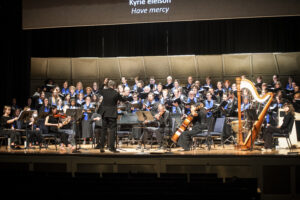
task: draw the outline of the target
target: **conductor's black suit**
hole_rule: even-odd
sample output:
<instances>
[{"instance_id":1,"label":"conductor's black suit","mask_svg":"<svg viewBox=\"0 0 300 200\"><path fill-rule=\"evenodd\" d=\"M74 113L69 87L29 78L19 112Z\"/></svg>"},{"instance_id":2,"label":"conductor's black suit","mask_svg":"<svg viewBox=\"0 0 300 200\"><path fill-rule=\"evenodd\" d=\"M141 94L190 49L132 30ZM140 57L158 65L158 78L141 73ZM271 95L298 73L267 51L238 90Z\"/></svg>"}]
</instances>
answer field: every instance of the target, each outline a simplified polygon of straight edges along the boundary
<instances>
[{"instance_id":1,"label":"conductor's black suit","mask_svg":"<svg viewBox=\"0 0 300 200\"><path fill-rule=\"evenodd\" d=\"M118 101L125 101L122 97L118 92L111 88L106 89L100 90L100 94L103 96L103 100L98 112L102 117L102 132L100 146L103 150L105 143L105 137L109 132L109 141L108 146L110 151L115 151L115 146L117 123L117 116L118 118L117 109L117 105Z\"/></svg>"}]
</instances>

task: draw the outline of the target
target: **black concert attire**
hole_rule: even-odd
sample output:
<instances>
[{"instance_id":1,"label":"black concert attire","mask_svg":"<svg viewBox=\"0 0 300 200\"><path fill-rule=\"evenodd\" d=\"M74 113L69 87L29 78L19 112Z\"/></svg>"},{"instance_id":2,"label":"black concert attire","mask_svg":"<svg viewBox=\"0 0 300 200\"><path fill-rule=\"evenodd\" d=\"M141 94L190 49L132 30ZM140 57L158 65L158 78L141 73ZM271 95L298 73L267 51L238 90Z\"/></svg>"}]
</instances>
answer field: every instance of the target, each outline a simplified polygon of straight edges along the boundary
<instances>
[{"instance_id":1,"label":"black concert attire","mask_svg":"<svg viewBox=\"0 0 300 200\"><path fill-rule=\"evenodd\" d=\"M296 100L293 102L293 106L295 110L295 112L296 112L300 113L300 100Z\"/></svg>"},{"instance_id":2,"label":"black concert attire","mask_svg":"<svg viewBox=\"0 0 300 200\"><path fill-rule=\"evenodd\" d=\"M192 125L193 123L192 130L187 130L183 132L179 138L178 143L178 145L182 147L185 151L189 151L192 144L192 137L195 135L200 133L204 130L208 128L207 118L206 116L206 112L205 108L201 108L197 113L198 113L198 116L194 116L192 122L191 121Z\"/></svg>"},{"instance_id":3,"label":"black concert attire","mask_svg":"<svg viewBox=\"0 0 300 200\"><path fill-rule=\"evenodd\" d=\"M116 132L117 128L117 115L118 117L117 110L117 105L118 101L125 101L122 97L118 92L111 88L106 89L100 90L100 94L103 96L103 100L98 112L102 117L102 126L101 143L100 145L103 150L105 143L105 136L109 133L109 140L108 146L110 151L115 151Z\"/></svg>"},{"instance_id":4,"label":"black concert attire","mask_svg":"<svg viewBox=\"0 0 300 200\"><path fill-rule=\"evenodd\" d=\"M146 125L150 127L146 127L148 128L144 128L143 132L142 139L143 144L145 144L149 136L149 134L154 133L156 137L157 142L161 148L162 145L164 133L168 133L169 132L168 130L170 122L169 115L170 117L169 111L165 111L160 117L158 121L155 117L154 123L153 121ZM155 126L153 127L150 126Z\"/></svg>"},{"instance_id":5,"label":"black concert attire","mask_svg":"<svg viewBox=\"0 0 300 200\"><path fill-rule=\"evenodd\" d=\"M21 144L21 133L13 130L10 128L14 125L13 124L9 124L6 122L12 119L11 117L7 117L3 115L2 117L1 115L0 124L0 135L2 136L9 137L11 138L11 142L14 143ZM5 129L11 129L9 130L3 130Z\"/></svg>"},{"instance_id":6,"label":"black concert attire","mask_svg":"<svg viewBox=\"0 0 300 200\"><path fill-rule=\"evenodd\" d=\"M68 142L68 135L64 130L60 129L59 129L55 126L47 126L49 127L45 126L47 127L47 131L46 135L47 133L54 134L55 134L60 137L62 143L66 145L66 147L69 143ZM48 123L54 124L58 124L59 122L59 118L55 118L53 115L49 115Z\"/></svg>"},{"instance_id":7,"label":"black concert attire","mask_svg":"<svg viewBox=\"0 0 300 200\"><path fill-rule=\"evenodd\" d=\"M90 112L89 114L88 110L91 109L93 109L94 108L91 103L89 105L85 104L81 107L86 111L83 113L82 126L82 138L91 138L92 136L92 124L91 117L92 113Z\"/></svg>"},{"instance_id":8,"label":"black concert attire","mask_svg":"<svg viewBox=\"0 0 300 200\"><path fill-rule=\"evenodd\" d=\"M278 128L273 126L268 126L265 130L263 136L264 142L264 148L268 149L273 147L273 137L272 135L273 133L288 134L292 127L294 122L294 117L291 112L289 112L284 116L282 125Z\"/></svg>"}]
</instances>

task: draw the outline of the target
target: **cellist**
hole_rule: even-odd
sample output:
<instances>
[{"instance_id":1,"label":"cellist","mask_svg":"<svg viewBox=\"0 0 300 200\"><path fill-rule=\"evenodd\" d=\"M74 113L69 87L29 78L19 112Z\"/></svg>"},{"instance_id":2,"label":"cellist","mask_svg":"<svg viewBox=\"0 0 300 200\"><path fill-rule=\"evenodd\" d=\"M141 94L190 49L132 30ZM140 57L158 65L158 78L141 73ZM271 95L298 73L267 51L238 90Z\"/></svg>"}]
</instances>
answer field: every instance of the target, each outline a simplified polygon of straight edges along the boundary
<instances>
[{"instance_id":1,"label":"cellist","mask_svg":"<svg viewBox=\"0 0 300 200\"><path fill-rule=\"evenodd\" d=\"M191 107L191 114L193 117L193 119L190 124L190 128L183 132L182 133L179 138L178 143L178 145L182 147L184 150L185 151L189 151L191 147L192 143L192 137L195 135L200 133L204 130L208 128L208 126L206 114L207 114L206 110L202 105L198 111L197 111L196 107L197 108L195 104L194 103Z\"/></svg>"}]
</instances>

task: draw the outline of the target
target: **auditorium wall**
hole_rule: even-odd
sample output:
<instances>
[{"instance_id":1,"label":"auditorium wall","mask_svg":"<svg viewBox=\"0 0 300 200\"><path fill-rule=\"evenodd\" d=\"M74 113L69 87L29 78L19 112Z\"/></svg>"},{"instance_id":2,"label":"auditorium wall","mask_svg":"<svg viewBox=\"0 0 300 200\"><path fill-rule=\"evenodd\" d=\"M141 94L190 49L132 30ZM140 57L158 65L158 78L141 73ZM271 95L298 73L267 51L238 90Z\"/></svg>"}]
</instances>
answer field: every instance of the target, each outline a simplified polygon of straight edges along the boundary
<instances>
[{"instance_id":1,"label":"auditorium wall","mask_svg":"<svg viewBox=\"0 0 300 200\"><path fill-rule=\"evenodd\" d=\"M138 76L143 80L147 82L150 76L154 76L157 82L165 83L168 75L180 80L181 84L186 84L186 80L189 75L193 76L195 80L199 80L204 84L206 76L211 76L214 83L218 80L229 80L233 82L237 76L244 74L253 81L258 75L262 75L265 82L270 82L273 74L279 74L284 85L289 75L293 75L299 84L300 78L300 52L294 52L292 53L259 53L237 54L207 55L191 55L169 56L156 56L128 57L92 58L88 57L74 58L45 58L31 57L31 93L36 88L42 85L46 79L52 79L56 83L60 85L66 80L75 85L77 81L82 81L84 85L91 85L93 81L102 82L106 76L118 82L122 76L125 76L132 85L134 81L134 77Z\"/></svg>"}]
</instances>

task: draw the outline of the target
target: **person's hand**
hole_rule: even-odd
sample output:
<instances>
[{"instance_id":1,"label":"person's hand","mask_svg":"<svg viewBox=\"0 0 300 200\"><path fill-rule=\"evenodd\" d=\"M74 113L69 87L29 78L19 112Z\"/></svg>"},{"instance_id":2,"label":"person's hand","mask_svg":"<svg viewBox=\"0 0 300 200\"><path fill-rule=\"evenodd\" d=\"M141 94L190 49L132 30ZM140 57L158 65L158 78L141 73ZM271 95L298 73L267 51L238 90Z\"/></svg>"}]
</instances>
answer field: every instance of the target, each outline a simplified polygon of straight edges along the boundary
<instances>
[{"instance_id":1,"label":"person's hand","mask_svg":"<svg viewBox=\"0 0 300 200\"><path fill-rule=\"evenodd\" d=\"M35 129L38 131L41 129L37 128Z\"/></svg>"},{"instance_id":2,"label":"person's hand","mask_svg":"<svg viewBox=\"0 0 300 200\"><path fill-rule=\"evenodd\" d=\"M12 120L17 121L18 119L18 117L16 117Z\"/></svg>"},{"instance_id":3,"label":"person's hand","mask_svg":"<svg viewBox=\"0 0 300 200\"><path fill-rule=\"evenodd\" d=\"M155 117L158 121L160 117L160 115L158 114L156 114Z\"/></svg>"},{"instance_id":4,"label":"person's hand","mask_svg":"<svg viewBox=\"0 0 300 200\"><path fill-rule=\"evenodd\" d=\"M60 122L57 127L60 128L63 126L62 122L61 124Z\"/></svg>"},{"instance_id":5,"label":"person's hand","mask_svg":"<svg viewBox=\"0 0 300 200\"><path fill-rule=\"evenodd\" d=\"M177 107L179 106L178 103L178 102L174 102L173 104L176 108Z\"/></svg>"},{"instance_id":6,"label":"person's hand","mask_svg":"<svg viewBox=\"0 0 300 200\"><path fill-rule=\"evenodd\" d=\"M99 117L94 118L95 121L98 121L102 118Z\"/></svg>"},{"instance_id":7,"label":"person's hand","mask_svg":"<svg viewBox=\"0 0 300 200\"><path fill-rule=\"evenodd\" d=\"M269 125L271 124L267 124L267 127L271 126Z\"/></svg>"},{"instance_id":8,"label":"person's hand","mask_svg":"<svg viewBox=\"0 0 300 200\"><path fill-rule=\"evenodd\" d=\"M147 124L148 122L148 120L146 120L142 123Z\"/></svg>"}]
</instances>

